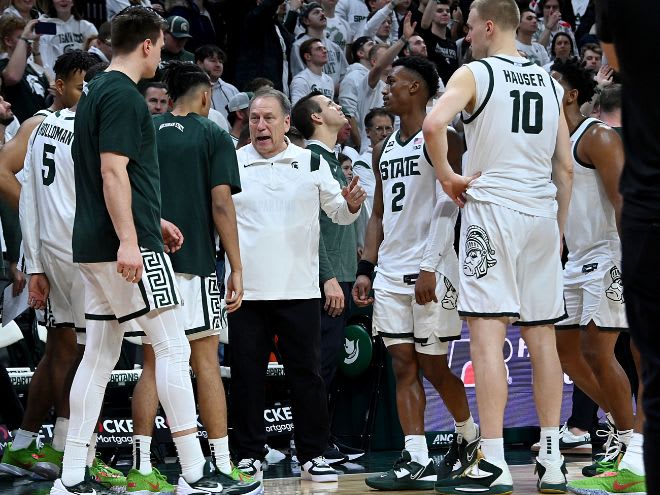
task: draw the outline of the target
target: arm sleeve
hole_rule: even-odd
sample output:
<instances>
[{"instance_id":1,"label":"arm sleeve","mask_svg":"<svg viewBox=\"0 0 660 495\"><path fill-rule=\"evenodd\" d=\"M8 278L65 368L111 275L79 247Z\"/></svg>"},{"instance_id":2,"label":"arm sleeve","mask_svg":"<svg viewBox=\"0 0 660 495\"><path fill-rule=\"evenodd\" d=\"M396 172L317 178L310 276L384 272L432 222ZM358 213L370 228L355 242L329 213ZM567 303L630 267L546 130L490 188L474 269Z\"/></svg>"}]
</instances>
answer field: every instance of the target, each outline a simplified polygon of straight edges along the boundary
<instances>
[{"instance_id":1,"label":"arm sleeve","mask_svg":"<svg viewBox=\"0 0 660 495\"><path fill-rule=\"evenodd\" d=\"M332 175L330 168L326 160L321 157L319 170L311 173L316 174L316 179L319 190L321 207L333 222L342 225L347 225L352 223L359 217L360 211L353 213L349 212L348 205L343 196L338 182Z\"/></svg>"},{"instance_id":2,"label":"arm sleeve","mask_svg":"<svg viewBox=\"0 0 660 495\"><path fill-rule=\"evenodd\" d=\"M20 225L23 236L23 247L27 274L38 273L43 273L44 269L41 260L40 223L36 197L36 178L37 171L34 166L32 158L32 144L36 133L39 127L37 127L30 137L23 168L23 176L21 192L19 202L19 215Z\"/></svg>"},{"instance_id":3,"label":"arm sleeve","mask_svg":"<svg viewBox=\"0 0 660 495\"><path fill-rule=\"evenodd\" d=\"M357 118L358 102L358 88L354 77L349 77L347 76L341 81L338 99L339 103L347 114Z\"/></svg>"},{"instance_id":4,"label":"arm sleeve","mask_svg":"<svg viewBox=\"0 0 660 495\"><path fill-rule=\"evenodd\" d=\"M138 158L142 141L141 127L135 123L143 121L143 112L148 112L142 100L138 101L134 95L127 96L124 91L116 91L106 98L101 104L104 108L100 112L105 117L99 121L99 153L109 152L116 153L134 160Z\"/></svg>"},{"instance_id":5,"label":"arm sleeve","mask_svg":"<svg viewBox=\"0 0 660 495\"><path fill-rule=\"evenodd\" d=\"M212 128L214 144L211 149L210 165L211 179L211 188L215 187L219 185L229 185L233 194L241 193L241 186L237 158L234 145L229 135L225 132Z\"/></svg>"},{"instance_id":6,"label":"arm sleeve","mask_svg":"<svg viewBox=\"0 0 660 495\"><path fill-rule=\"evenodd\" d=\"M302 77L294 77L291 83L290 90L290 94L291 104L294 105L297 101L310 92L306 80Z\"/></svg>"},{"instance_id":7,"label":"arm sleeve","mask_svg":"<svg viewBox=\"0 0 660 495\"><path fill-rule=\"evenodd\" d=\"M331 279L336 277L333 270L332 271L332 266L327 255L323 235L319 235L319 282L322 284Z\"/></svg>"},{"instance_id":8,"label":"arm sleeve","mask_svg":"<svg viewBox=\"0 0 660 495\"><path fill-rule=\"evenodd\" d=\"M442 192L439 185L436 180L436 203L434 207L433 215L420 267L421 270L432 272L436 271L439 263L449 250L453 250L454 230L458 214L458 207L447 195Z\"/></svg>"},{"instance_id":9,"label":"arm sleeve","mask_svg":"<svg viewBox=\"0 0 660 495\"><path fill-rule=\"evenodd\" d=\"M368 36L373 38L381 25L388 16L393 12L391 8L391 4L388 3L374 14L371 19L366 22L363 27L362 31L358 37L364 36ZM392 26L392 32L394 32L395 26L393 21ZM397 32L398 34L398 22L397 25Z\"/></svg>"}]
</instances>

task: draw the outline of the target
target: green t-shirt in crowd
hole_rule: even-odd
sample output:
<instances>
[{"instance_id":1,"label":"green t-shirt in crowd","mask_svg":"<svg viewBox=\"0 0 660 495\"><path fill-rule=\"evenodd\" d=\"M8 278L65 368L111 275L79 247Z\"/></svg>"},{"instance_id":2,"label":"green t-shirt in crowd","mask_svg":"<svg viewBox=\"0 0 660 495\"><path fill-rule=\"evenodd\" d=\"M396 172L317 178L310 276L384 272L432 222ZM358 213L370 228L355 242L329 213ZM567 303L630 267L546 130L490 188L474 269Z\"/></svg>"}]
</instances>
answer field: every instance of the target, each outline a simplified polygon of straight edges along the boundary
<instances>
[{"instance_id":1,"label":"green t-shirt in crowd","mask_svg":"<svg viewBox=\"0 0 660 495\"><path fill-rule=\"evenodd\" d=\"M108 151L130 158L127 167L132 193L132 214L140 247L156 252L163 252L163 245L160 224L160 180L153 123L145 101L134 82L122 72L111 71L99 74L86 87L77 107L72 148L74 164L76 192L76 210L73 233L73 258L75 262L88 263L116 261L119 242L106 206L103 189L100 154Z\"/></svg>"},{"instance_id":2,"label":"green t-shirt in crowd","mask_svg":"<svg viewBox=\"0 0 660 495\"><path fill-rule=\"evenodd\" d=\"M213 220L211 192L214 187L221 185L229 185L233 195L241 191L237 159L234 146L229 134L208 119L194 113L183 116L175 116L169 113L153 117L161 173L162 213L163 218L175 224L181 231L184 237L183 247L170 258L175 272L207 277L215 271L215 225Z\"/></svg>"},{"instance_id":3,"label":"green t-shirt in crowd","mask_svg":"<svg viewBox=\"0 0 660 495\"><path fill-rule=\"evenodd\" d=\"M161 66L166 66L169 61L173 60L185 62L195 62L195 58L194 54L184 49L176 54L169 52L165 50L162 50L161 55Z\"/></svg>"}]
</instances>

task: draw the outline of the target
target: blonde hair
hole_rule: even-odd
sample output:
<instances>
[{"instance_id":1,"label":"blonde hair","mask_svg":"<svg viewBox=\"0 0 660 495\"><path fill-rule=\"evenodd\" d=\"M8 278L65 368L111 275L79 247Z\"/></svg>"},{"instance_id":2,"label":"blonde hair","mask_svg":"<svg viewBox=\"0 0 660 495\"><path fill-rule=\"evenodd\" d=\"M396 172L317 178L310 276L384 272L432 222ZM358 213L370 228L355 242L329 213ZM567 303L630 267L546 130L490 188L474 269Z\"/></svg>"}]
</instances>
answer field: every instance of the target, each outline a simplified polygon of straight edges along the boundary
<instances>
[{"instance_id":1,"label":"blonde hair","mask_svg":"<svg viewBox=\"0 0 660 495\"><path fill-rule=\"evenodd\" d=\"M501 28L514 31L517 29L520 22L520 10L514 0L474 0L470 8L476 10L482 20L490 20Z\"/></svg>"}]
</instances>

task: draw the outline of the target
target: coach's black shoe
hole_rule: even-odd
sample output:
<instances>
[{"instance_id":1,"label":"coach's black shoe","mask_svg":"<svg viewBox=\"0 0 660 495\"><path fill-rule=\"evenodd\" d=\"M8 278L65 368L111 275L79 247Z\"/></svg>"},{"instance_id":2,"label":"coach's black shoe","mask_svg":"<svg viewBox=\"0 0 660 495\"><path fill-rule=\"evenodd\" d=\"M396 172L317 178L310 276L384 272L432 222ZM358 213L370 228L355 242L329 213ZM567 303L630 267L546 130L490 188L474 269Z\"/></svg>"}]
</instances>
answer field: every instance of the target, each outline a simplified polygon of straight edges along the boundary
<instances>
[{"instance_id":1,"label":"coach's black shoe","mask_svg":"<svg viewBox=\"0 0 660 495\"><path fill-rule=\"evenodd\" d=\"M50 491L50 495L106 495L112 493L100 484L87 478L84 481L72 486L68 487L63 484L62 480L58 478L54 483Z\"/></svg>"},{"instance_id":2,"label":"coach's black shoe","mask_svg":"<svg viewBox=\"0 0 660 495\"><path fill-rule=\"evenodd\" d=\"M351 447L341 443L335 440L331 443L339 452L347 457L349 461L355 460L365 455L365 451L360 449Z\"/></svg>"},{"instance_id":3,"label":"coach's black shoe","mask_svg":"<svg viewBox=\"0 0 660 495\"><path fill-rule=\"evenodd\" d=\"M344 462L348 461L348 456L341 452L339 450L335 445L330 445L323 454L326 463L329 465L343 464Z\"/></svg>"}]
</instances>

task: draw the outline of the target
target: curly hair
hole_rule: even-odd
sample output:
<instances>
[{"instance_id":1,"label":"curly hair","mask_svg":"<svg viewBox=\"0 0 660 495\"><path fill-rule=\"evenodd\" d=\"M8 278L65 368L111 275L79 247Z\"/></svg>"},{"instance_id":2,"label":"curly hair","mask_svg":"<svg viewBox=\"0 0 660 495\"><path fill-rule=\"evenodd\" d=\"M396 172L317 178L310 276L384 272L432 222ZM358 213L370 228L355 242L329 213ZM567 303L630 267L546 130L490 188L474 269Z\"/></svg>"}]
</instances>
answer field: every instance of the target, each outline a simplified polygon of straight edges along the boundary
<instances>
[{"instance_id":1,"label":"curly hair","mask_svg":"<svg viewBox=\"0 0 660 495\"><path fill-rule=\"evenodd\" d=\"M211 82L209 77L203 69L198 65L180 61L170 61L166 68L163 76L163 80L167 86L169 96L174 101L188 93L192 89L198 86L203 85L210 86Z\"/></svg>"},{"instance_id":2,"label":"curly hair","mask_svg":"<svg viewBox=\"0 0 660 495\"><path fill-rule=\"evenodd\" d=\"M439 76L435 64L430 61L426 58L418 56L401 57L392 63L392 67L400 66L420 77L426 87L428 99L432 98L437 93L439 84Z\"/></svg>"},{"instance_id":3,"label":"curly hair","mask_svg":"<svg viewBox=\"0 0 660 495\"><path fill-rule=\"evenodd\" d=\"M572 58L565 61L556 60L550 69L562 75L562 79L570 88L578 91L578 104L581 105L586 102L591 100L594 94L597 84L593 77L593 71L584 68L576 58Z\"/></svg>"}]
</instances>

